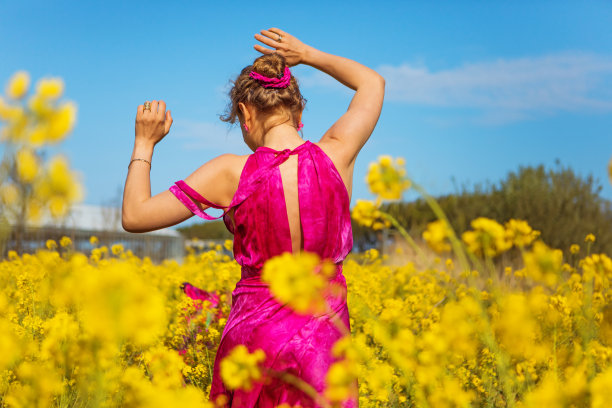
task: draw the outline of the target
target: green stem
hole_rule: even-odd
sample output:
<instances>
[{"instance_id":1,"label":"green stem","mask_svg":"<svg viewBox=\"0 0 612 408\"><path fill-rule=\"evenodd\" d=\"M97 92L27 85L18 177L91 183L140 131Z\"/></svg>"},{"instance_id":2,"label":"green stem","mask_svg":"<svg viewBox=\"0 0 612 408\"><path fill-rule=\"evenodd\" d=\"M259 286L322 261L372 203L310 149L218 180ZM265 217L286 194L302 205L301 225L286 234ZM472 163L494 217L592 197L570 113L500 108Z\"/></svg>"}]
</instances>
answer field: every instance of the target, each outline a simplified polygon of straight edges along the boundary
<instances>
[{"instance_id":1,"label":"green stem","mask_svg":"<svg viewBox=\"0 0 612 408\"><path fill-rule=\"evenodd\" d=\"M449 228L450 234L449 238L455 254L459 260L463 270L469 270L470 266L461 242L458 238L456 234L444 212L436 200L425 191L420 185L413 183L414 189L423 197L438 219L443 220Z\"/></svg>"},{"instance_id":2,"label":"green stem","mask_svg":"<svg viewBox=\"0 0 612 408\"><path fill-rule=\"evenodd\" d=\"M426 259L423 252L409 234L404 227L400 224L395 217L388 213L380 211L381 213L385 219L386 219L399 231L403 238L404 238L417 254L421 262L426 263Z\"/></svg>"}]
</instances>

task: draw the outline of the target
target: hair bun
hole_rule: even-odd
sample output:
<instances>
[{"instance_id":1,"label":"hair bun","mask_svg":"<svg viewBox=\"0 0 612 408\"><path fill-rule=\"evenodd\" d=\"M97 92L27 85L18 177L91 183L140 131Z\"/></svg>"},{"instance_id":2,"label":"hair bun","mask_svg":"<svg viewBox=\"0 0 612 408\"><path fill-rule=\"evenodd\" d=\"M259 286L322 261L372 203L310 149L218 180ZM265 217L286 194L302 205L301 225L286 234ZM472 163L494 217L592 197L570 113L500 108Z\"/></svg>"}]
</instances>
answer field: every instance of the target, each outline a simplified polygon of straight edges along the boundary
<instances>
[{"instance_id":1,"label":"hair bun","mask_svg":"<svg viewBox=\"0 0 612 408\"><path fill-rule=\"evenodd\" d=\"M240 120L240 114L239 104L243 103L253 107L265 115L277 112L285 111L290 115L292 123L298 126L299 116L303 110L306 102L300 91L298 81L291 73L285 57L277 53L272 53L259 56L252 64L244 67L238 77L233 81L233 85L229 92L230 99L225 114L220 117L224 122L235 123Z\"/></svg>"},{"instance_id":2,"label":"hair bun","mask_svg":"<svg viewBox=\"0 0 612 408\"><path fill-rule=\"evenodd\" d=\"M260 57L254 62L252 70L264 76L272 78L280 78L284 75L284 70L287 65L285 58L281 55L276 53L272 53Z\"/></svg>"}]
</instances>

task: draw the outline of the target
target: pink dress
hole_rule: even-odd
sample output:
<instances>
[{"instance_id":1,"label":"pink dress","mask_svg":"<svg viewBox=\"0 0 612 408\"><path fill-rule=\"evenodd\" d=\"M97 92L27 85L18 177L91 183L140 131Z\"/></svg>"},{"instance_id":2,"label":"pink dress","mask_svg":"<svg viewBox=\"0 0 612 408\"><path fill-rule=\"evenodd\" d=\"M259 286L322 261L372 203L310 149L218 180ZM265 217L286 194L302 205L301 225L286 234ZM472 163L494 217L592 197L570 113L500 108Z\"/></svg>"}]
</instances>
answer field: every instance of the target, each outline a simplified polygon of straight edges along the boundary
<instances>
[{"instance_id":1,"label":"pink dress","mask_svg":"<svg viewBox=\"0 0 612 408\"><path fill-rule=\"evenodd\" d=\"M333 345L342 335L327 315L301 315L275 300L264 282L259 279L265 260L285 252L292 252L292 244L280 170L278 166L292 155L297 155L299 211L303 235L303 250L317 253L320 257L333 260L337 266L337 274L333 281L346 289L346 282L342 272L342 264L353 245L348 193L341 177L330 158L315 144L308 141L294 149L278 151L264 146L258 148L248 158L240 177L238 188L229 207L221 207L209 202L180 180L169 190L195 214L207 219L214 219L199 209L187 196L213 208L227 208L223 215L225 225L234 236L234 257L241 266L241 278L232 294L232 305L230 314L222 336L214 366L210 397L213 402L220 395L227 396L229 407L275 407L282 403L312 407L317 405L301 391L279 380L272 379L255 385L250 392L226 389L220 377L219 363L236 345L243 344L251 351L262 348L266 354L265 365L273 369L286 371L298 376L311 385L321 394L325 388L325 375L334 358L330 352ZM343 294L327 298L329 306L349 328L349 317L344 289ZM343 407L357 407L357 401L352 399L344 402ZM228 212L234 207L234 225Z\"/></svg>"}]
</instances>

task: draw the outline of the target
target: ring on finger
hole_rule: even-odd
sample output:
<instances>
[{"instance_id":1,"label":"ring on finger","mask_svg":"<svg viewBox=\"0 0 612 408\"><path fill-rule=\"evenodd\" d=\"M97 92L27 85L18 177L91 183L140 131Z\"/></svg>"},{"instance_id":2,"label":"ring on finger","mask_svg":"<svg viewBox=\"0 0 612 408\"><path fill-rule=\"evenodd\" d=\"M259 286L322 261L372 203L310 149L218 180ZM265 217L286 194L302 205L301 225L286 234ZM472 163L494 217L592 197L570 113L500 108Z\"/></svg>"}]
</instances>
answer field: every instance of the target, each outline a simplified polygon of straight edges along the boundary
<instances>
[{"instance_id":1,"label":"ring on finger","mask_svg":"<svg viewBox=\"0 0 612 408\"><path fill-rule=\"evenodd\" d=\"M149 101L145 101L144 104L144 109L142 110L147 111L145 110L151 111L151 103Z\"/></svg>"},{"instance_id":2,"label":"ring on finger","mask_svg":"<svg viewBox=\"0 0 612 408\"><path fill-rule=\"evenodd\" d=\"M282 37L279 33L278 36L277 42L281 42L282 38Z\"/></svg>"}]
</instances>

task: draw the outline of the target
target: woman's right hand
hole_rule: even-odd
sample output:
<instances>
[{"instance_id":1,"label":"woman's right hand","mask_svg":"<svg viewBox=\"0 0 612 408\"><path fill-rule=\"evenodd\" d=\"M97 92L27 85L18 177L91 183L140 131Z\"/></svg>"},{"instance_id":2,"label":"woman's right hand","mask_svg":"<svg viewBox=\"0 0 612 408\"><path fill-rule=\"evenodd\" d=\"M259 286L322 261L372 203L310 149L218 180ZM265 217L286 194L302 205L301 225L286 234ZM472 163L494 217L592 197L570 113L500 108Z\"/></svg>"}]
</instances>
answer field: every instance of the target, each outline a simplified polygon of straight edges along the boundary
<instances>
[{"instance_id":1,"label":"woman's right hand","mask_svg":"<svg viewBox=\"0 0 612 408\"><path fill-rule=\"evenodd\" d=\"M150 109L144 110L144 105L139 105L137 111L135 126L135 144L153 147L168 134L173 121L170 110L166 111L166 103L162 100L159 101L153 100L150 105Z\"/></svg>"},{"instance_id":2,"label":"woman's right hand","mask_svg":"<svg viewBox=\"0 0 612 408\"><path fill-rule=\"evenodd\" d=\"M308 46L293 36L277 28L271 28L268 30L263 30L259 34L255 34L255 39L266 45L274 48L274 51L259 44L254 45L254 49L264 54L268 54L276 52L285 58L289 66L294 66L304 62L305 56L308 49Z\"/></svg>"}]
</instances>

